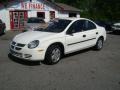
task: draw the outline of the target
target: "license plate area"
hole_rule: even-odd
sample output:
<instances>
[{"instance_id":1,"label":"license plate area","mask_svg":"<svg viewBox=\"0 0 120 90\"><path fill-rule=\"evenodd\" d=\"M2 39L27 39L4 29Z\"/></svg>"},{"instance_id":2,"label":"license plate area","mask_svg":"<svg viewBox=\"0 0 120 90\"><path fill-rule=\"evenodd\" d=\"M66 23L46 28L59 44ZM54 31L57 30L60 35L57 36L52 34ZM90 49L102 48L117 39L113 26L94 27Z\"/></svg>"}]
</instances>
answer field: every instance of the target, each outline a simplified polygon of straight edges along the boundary
<instances>
[{"instance_id":1,"label":"license plate area","mask_svg":"<svg viewBox=\"0 0 120 90\"><path fill-rule=\"evenodd\" d=\"M19 53L14 51L10 49L10 53L15 56L20 57L22 57L22 53Z\"/></svg>"}]
</instances>

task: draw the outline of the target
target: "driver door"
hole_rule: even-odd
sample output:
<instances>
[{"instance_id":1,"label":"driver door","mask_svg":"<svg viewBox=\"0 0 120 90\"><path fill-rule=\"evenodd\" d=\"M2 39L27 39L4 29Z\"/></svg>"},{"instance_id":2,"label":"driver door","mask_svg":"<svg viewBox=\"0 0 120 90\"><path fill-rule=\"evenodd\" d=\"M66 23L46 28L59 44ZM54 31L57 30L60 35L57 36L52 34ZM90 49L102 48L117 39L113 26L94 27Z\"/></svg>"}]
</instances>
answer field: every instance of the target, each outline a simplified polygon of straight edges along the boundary
<instances>
[{"instance_id":1,"label":"driver door","mask_svg":"<svg viewBox=\"0 0 120 90\"><path fill-rule=\"evenodd\" d=\"M82 29L83 21L82 23L79 19L78 21L75 21L69 28L66 33L66 53L72 52L76 51L81 48L84 48L84 43L80 43L80 42L85 40L85 37L83 31L82 33Z\"/></svg>"}]
</instances>

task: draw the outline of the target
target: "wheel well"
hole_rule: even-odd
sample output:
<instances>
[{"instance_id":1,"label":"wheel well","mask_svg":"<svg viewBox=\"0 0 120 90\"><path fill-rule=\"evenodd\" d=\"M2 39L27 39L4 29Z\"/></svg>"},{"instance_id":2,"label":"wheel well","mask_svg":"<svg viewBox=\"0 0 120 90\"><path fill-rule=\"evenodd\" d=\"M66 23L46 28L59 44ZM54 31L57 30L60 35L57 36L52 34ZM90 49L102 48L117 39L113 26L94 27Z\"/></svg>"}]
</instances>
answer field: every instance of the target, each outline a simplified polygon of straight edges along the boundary
<instances>
[{"instance_id":1,"label":"wheel well","mask_svg":"<svg viewBox=\"0 0 120 90\"><path fill-rule=\"evenodd\" d=\"M105 37L101 36L97 39L102 39L104 42L104 38Z\"/></svg>"},{"instance_id":2,"label":"wheel well","mask_svg":"<svg viewBox=\"0 0 120 90\"><path fill-rule=\"evenodd\" d=\"M57 45L61 48L63 56L64 54L64 45L62 43L58 42L57 42L55 43L54 43L50 45L49 46L48 48L52 46L53 45Z\"/></svg>"}]
</instances>

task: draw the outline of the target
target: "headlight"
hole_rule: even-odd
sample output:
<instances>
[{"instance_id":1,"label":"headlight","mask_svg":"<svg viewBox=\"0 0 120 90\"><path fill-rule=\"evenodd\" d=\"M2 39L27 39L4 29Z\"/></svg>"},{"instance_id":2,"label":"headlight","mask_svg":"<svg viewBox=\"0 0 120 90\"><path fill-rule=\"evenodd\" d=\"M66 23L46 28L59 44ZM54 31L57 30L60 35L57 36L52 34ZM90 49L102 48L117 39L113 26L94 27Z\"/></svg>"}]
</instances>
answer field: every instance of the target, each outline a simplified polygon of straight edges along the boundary
<instances>
[{"instance_id":1,"label":"headlight","mask_svg":"<svg viewBox=\"0 0 120 90\"><path fill-rule=\"evenodd\" d=\"M28 44L28 48L31 49L36 48L39 44L39 40L35 40L33 41Z\"/></svg>"}]
</instances>

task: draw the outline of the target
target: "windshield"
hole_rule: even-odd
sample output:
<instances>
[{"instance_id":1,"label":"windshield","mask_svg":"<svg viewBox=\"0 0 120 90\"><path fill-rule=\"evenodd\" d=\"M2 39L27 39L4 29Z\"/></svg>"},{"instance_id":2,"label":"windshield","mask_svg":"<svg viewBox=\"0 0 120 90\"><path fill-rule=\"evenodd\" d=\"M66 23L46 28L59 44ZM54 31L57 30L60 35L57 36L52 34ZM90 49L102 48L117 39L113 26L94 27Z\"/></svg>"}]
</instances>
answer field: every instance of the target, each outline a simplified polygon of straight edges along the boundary
<instances>
[{"instance_id":1,"label":"windshield","mask_svg":"<svg viewBox=\"0 0 120 90\"><path fill-rule=\"evenodd\" d=\"M44 20L43 19L35 18L29 18L27 22L28 23L44 23Z\"/></svg>"},{"instance_id":2,"label":"windshield","mask_svg":"<svg viewBox=\"0 0 120 90\"><path fill-rule=\"evenodd\" d=\"M51 32L58 33L64 31L64 29L68 26L71 21L71 20L58 19L58 20L53 21L49 23L48 27L44 29L39 28L34 31L38 31Z\"/></svg>"}]
</instances>

